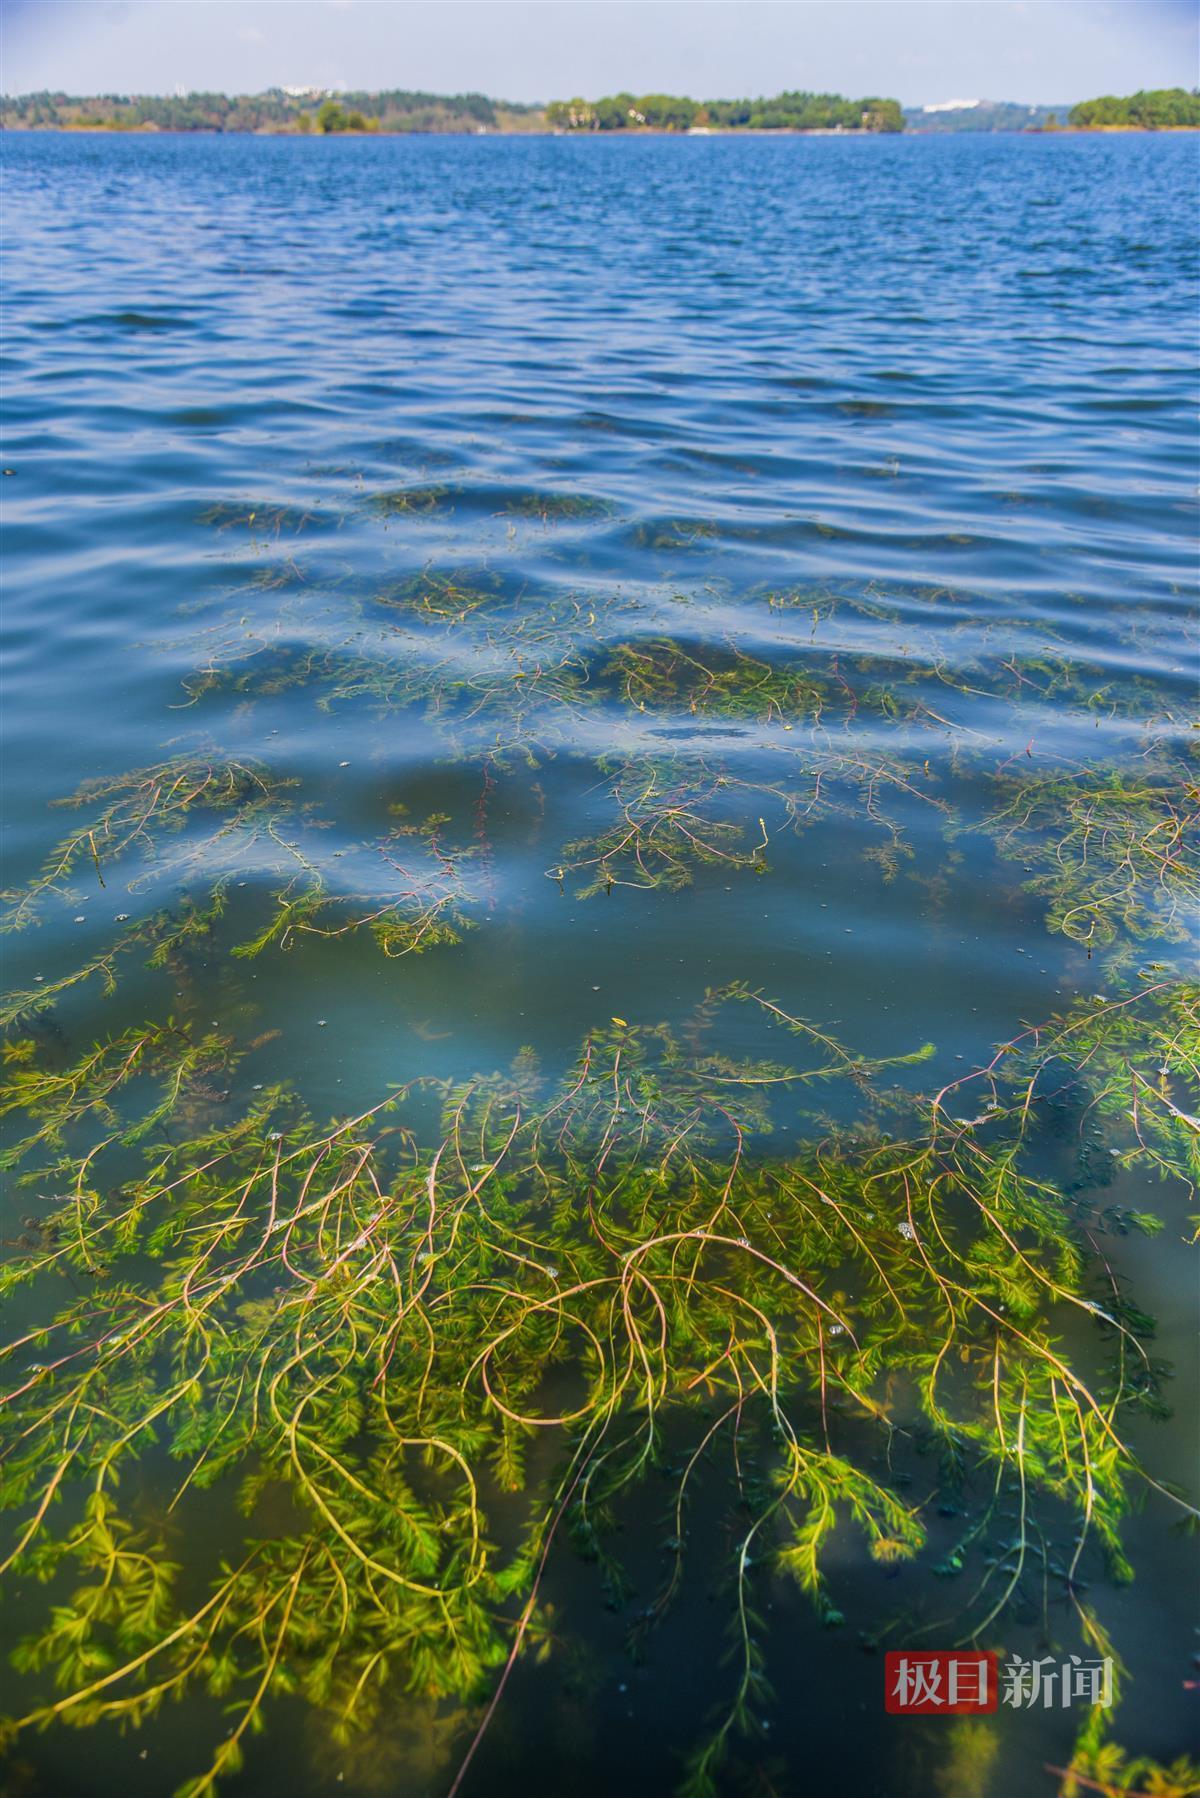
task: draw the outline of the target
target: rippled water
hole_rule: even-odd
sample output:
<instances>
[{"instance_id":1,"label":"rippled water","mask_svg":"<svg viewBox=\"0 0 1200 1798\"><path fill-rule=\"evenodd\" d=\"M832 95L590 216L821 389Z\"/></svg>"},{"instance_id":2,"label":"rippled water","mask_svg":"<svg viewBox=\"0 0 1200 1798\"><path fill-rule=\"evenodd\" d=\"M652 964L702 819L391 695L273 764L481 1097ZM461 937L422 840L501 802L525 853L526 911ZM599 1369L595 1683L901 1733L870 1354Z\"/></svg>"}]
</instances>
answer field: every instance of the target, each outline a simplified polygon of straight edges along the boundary
<instances>
[{"instance_id":1,"label":"rippled water","mask_svg":"<svg viewBox=\"0 0 1200 1798\"><path fill-rule=\"evenodd\" d=\"M1063 840L1068 796L1125 779L1174 818L1193 699L1196 142L1192 138L664 141L119 139L10 135L4 147L7 885L26 888L66 833L117 796L127 848L102 878L94 842L7 946L8 982L62 1060L152 1014L257 1043L217 1107L286 1079L320 1118L357 1113L416 1076L466 1077L508 1065L525 1044L559 1072L595 1026L683 1024L707 989L742 981L872 1057L935 1045L919 1083L935 1092L1025 1028L1147 969L1186 969L1189 904L1172 879L1104 872L1091 889ZM594 1568L557 1548L546 1573L559 1639L547 1665L518 1664L464 1791L667 1791L720 1684L727 1617L709 1589L726 1544L725 1491L713 1498L705 1560L645 1661L634 1663ZM984 1791L942 1765L946 1735L881 1716L881 1665L860 1643L907 1604L950 1617L957 1594L924 1567L880 1567L841 1530L829 1566L843 1627L824 1629L795 1589L765 1588L772 1725L721 1790ZM1185 1747L1190 1626L1167 1502L1156 1496L1127 1531L1137 1581L1096 1598L1137 1685L1117 1734L1164 1759ZM461 1748L395 1687L368 1747L339 1748L287 1697L230 1792L444 1792ZM1155 1241L1116 1236L1105 1253L1158 1323L1177 1421L1136 1430L1158 1479L1191 1479L1195 1382L1181 1191L1131 1173L1112 1195L1165 1218ZM12 1793L165 1793L196 1768L213 1705L197 1698L102 1748L67 1732L21 1739ZM1005 1715L991 1792L1044 1789L1072 1750L1068 1716ZM199 806L162 837L140 827L143 802L232 763L250 814ZM217 882L222 914L155 968L146 920L208 901ZM650 1588L662 1505L654 1491L626 1521L636 1610ZM186 1569L235 1525L200 1511L173 1550ZM53 809L82 785L150 770L75 814ZM138 1504L162 1508L178 1479L151 1458ZM124 944L113 959L38 1010L37 994ZM1042 1653L1034 1606L1000 1640ZM734 1019L721 1048L748 1051L751 1030ZM255 958L229 953L273 931Z\"/></svg>"}]
</instances>

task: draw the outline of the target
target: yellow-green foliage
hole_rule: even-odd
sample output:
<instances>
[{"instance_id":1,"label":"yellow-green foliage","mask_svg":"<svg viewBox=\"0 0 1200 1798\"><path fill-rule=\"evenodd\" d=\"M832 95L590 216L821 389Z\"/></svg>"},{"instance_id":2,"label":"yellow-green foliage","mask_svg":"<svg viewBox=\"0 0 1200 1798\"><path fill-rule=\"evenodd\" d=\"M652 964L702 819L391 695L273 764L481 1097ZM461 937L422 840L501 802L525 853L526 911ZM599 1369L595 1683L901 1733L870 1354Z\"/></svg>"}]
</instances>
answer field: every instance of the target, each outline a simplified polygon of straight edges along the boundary
<instances>
[{"instance_id":1,"label":"yellow-green foliage","mask_svg":"<svg viewBox=\"0 0 1200 1798\"><path fill-rule=\"evenodd\" d=\"M1197 829L1200 824L1200 790L1196 776L1181 767L1152 768L1134 773L1085 771L1074 775L1009 780L1001 785L1001 802L988 824L1003 855L1026 864L1028 890L1048 899L1048 926L1087 945L1110 945L1121 931L1136 939L1158 938L1181 942L1195 926L1200 900L1200 872L1196 860Z\"/></svg>"},{"instance_id":2,"label":"yellow-green foliage","mask_svg":"<svg viewBox=\"0 0 1200 1798\"><path fill-rule=\"evenodd\" d=\"M6 1344L0 1500L14 1519L5 1569L26 1581L69 1572L74 1585L17 1655L26 1671L54 1668L60 1691L8 1726L145 1721L170 1696L199 1685L231 1703L233 1724L188 1792L196 1798L238 1767L243 1739L273 1698L299 1692L344 1730L370 1724L394 1682L430 1696L476 1696L510 1656L544 1642L538 1578L544 1549L565 1522L579 1548L605 1556L606 1523L625 1491L663 1460L667 1428L690 1427L693 1445L676 1484L674 1543L657 1614L686 1575L689 1490L716 1456L756 1457L765 1473L728 1567L736 1655L730 1701L691 1763L691 1790L711 1792L730 1736L765 1695L752 1569L758 1560L785 1568L831 1617L822 1559L833 1528L849 1519L881 1561L923 1552L922 1510L860 1451L864 1424L888 1435L911 1422L893 1379L901 1369L928 1428L1025 1519L1011 1562L982 1576L968 1627L985 1637L1014 1591L1047 1578L1043 1504L1066 1505L1077 1526L1066 1591L1092 1539L1121 1570L1120 1522L1138 1465L1124 1438L1124 1414L1154 1401L1155 1374L1121 1295L1095 1299L1077 1201L1024 1167L1026 1145L1046 1107L1096 1108L1132 1158L1144 1152L1116 1103L1139 1080L1142 1133L1159 1168L1184 1168L1196 1145L1184 1098L1197 1079L1196 994L1165 987L1071 1013L928 1100L905 1096L929 1050L873 1062L743 987L711 994L685 1033L617 1021L590 1034L565 1077L548 1081L525 1056L509 1072L398 1093L360 1115L318 1128L283 1088L267 1088L232 1118L222 1102L239 1060L230 1043L174 1025L126 1032L64 1069L19 1048L6 1102L28 1125L10 1158L43 1199L31 1242L0 1275L2 1292L69 1270L87 1289ZM183 1526L200 1490L237 1494L246 1521L225 1540L204 1590L180 1583L174 1525L130 1509L128 1469L158 1443L179 1466L171 1512ZM718 1047L729 1005L782 1031L782 1059L737 1059ZM1095 1369L1081 1367L1059 1340L1064 1311L1095 1328ZM523 1524L498 1540L488 1510L498 1493L523 1493ZM559 1444L553 1474L530 1480L524 1448L543 1431ZM834 1092L855 1104L859 1121L813 1127ZM290 1523L263 1527L263 1495L284 1489ZM418 1129L434 1096L440 1120Z\"/></svg>"}]
</instances>

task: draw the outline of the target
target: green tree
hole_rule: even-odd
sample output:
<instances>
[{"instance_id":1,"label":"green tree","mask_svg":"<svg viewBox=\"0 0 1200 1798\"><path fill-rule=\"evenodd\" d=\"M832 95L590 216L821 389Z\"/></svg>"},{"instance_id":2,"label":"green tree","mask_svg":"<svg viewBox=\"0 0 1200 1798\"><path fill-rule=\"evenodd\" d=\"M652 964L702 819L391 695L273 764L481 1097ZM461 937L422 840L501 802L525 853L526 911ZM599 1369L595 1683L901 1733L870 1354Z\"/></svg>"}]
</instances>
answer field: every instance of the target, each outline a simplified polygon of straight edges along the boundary
<instances>
[{"instance_id":1,"label":"green tree","mask_svg":"<svg viewBox=\"0 0 1200 1798\"><path fill-rule=\"evenodd\" d=\"M1120 127L1145 129L1200 128L1200 90L1172 89L1144 91L1125 97L1106 95L1084 102L1071 109L1070 124L1080 128L1113 128Z\"/></svg>"},{"instance_id":2,"label":"green tree","mask_svg":"<svg viewBox=\"0 0 1200 1798\"><path fill-rule=\"evenodd\" d=\"M685 130L698 123L728 129L750 127L760 129L840 129L877 132L897 132L903 129L903 113L897 100L877 97L853 100L837 95L796 92L785 92L772 99L695 101L686 96L650 94L639 97L624 92L589 103L579 98L566 102L553 102L547 109L547 122L557 130L625 130L646 127L661 130Z\"/></svg>"}]
</instances>

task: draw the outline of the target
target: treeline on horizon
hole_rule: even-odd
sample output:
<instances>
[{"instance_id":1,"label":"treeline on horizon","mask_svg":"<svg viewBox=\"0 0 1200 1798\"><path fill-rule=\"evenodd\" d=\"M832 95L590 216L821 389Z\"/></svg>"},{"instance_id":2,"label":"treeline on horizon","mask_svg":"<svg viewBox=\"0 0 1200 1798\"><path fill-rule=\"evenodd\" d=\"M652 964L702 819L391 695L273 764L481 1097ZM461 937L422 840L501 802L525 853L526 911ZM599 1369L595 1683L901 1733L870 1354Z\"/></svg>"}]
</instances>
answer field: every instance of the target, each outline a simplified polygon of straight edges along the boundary
<instances>
[{"instance_id":1,"label":"treeline on horizon","mask_svg":"<svg viewBox=\"0 0 1200 1798\"><path fill-rule=\"evenodd\" d=\"M712 130L831 130L890 133L903 131L906 118L897 100L875 97L853 100L836 95L789 91L772 98L696 101L684 96L619 94L592 101L579 98L542 105L498 101L481 94L439 95L416 90L353 91L329 95L316 89L297 96L275 88L257 96L195 93L180 96L120 95L77 96L48 91L0 99L0 125L9 128L89 129L332 134L359 131L393 133L529 132L549 129L567 133ZM1087 100L1071 107L1067 123L1077 129L1145 129L1200 128L1200 91L1174 88ZM909 115L917 129L1054 129L1057 119L1023 122L1019 116L1044 110L991 104L961 115Z\"/></svg>"},{"instance_id":2,"label":"treeline on horizon","mask_svg":"<svg viewBox=\"0 0 1200 1798\"><path fill-rule=\"evenodd\" d=\"M1088 129L1105 128L1164 129L1181 128L1200 128L1200 90L1187 91L1181 87L1162 90L1141 91L1128 97L1105 96L1083 102L1071 109L1068 120L1072 126Z\"/></svg>"},{"instance_id":3,"label":"treeline on horizon","mask_svg":"<svg viewBox=\"0 0 1200 1798\"><path fill-rule=\"evenodd\" d=\"M293 96L275 89L255 97L193 92L184 96L105 95L86 97L46 92L3 99L0 122L11 127L122 130L340 132L344 131L427 132L551 130L574 131L726 129L825 129L901 131L904 123L899 102L889 99L848 100L841 96L791 92L767 99L698 102L682 96L622 94L591 102L578 99L541 106L495 101L481 94L440 95L402 90Z\"/></svg>"},{"instance_id":4,"label":"treeline on horizon","mask_svg":"<svg viewBox=\"0 0 1200 1798\"><path fill-rule=\"evenodd\" d=\"M772 130L858 130L899 133L904 127L903 113L898 100L875 97L853 100L838 95L791 91L772 98L696 101L684 96L619 94L591 102L578 98L563 102L552 102L546 109L546 123L553 129L574 131L729 129Z\"/></svg>"},{"instance_id":5,"label":"treeline on horizon","mask_svg":"<svg viewBox=\"0 0 1200 1798\"><path fill-rule=\"evenodd\" d=\"M3 99L0 122L7 126L96 129L240 132L329 132L349 129L425 133L540 128L543 117L542 107L495 101L481 94L439 95L415 90L345 91L329 97L319 90L297 97L276 89L257 95L229 96L221 93L195 92L182 96L125 95L71 96L61 92L44 92Z\"/></svg>"}]
</instances>

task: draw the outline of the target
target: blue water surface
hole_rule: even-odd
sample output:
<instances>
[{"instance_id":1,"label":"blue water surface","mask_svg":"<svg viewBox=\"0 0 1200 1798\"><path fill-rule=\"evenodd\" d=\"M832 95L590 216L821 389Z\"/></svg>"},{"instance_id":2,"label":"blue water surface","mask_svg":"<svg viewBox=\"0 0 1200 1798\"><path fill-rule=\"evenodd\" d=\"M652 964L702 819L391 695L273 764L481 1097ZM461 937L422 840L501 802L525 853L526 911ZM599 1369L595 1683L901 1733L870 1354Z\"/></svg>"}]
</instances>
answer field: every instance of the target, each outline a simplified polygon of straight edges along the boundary
<instances>
[{"instance_id":1,"label":"blue water surface","mask_svg":"<svg viewBox=\"0 0 1200 1798\"><path fill-rule=\"evenodd\" d=\"M9 986L56 982L136 920L220 878L228 901L219 947L199 952L188 991L140 963L109 997L94 979L63 992L55 1026L77 1048L165 1001L242 1033L278 1031L245 1081L293 1080L319 1114L369 1104L403 1080L504 1067L525 1044L557 1068L597 1022L680 1020L711 986L742 980L874 1055L934 1044L933 1083L1114 976L1097 943L1053 927L1021 849L1007 855L988 824L1008 776L1137 770L1194 742L1197 139L1189 135L875 138L285 138L6 133L3 154L6 885L29 883L69 826L59 803L81 787L183 757L235 761L297 785L289 831L233 840L185 832L103 886L83 877L6 944ZM724 1645L702 1590L686 1603L670 1653L633 1672L596 1584L564 1557L554 1595L599 1672L518 1671L469 1791L646 1795L669 1789ZM845 1544L846 1629L832 1633L784 1597L769 1674L782 1701L760 1790L931 1791L929 1763L879 1715L879 1666L859 1645L894 1594ZM1152 1510L1133 1526L1137 1585L1106 1600L1138 1687L1136 1746L1167 1757L1184 1747L1188 1626L1168 1517ZM231 1793L444 1792L452 1762L402 1726L344 1762L298 1722L252 1747ZM21 1794L165 1793L185 1776L200 1725L184 1706L139 1737L106 1739L102 1772L75 1736L22 1743ZM416 956L381 957L368 931L299 934L251 960L224 952L264 928L276 896L311 867L356 918L408 894L445 899L461 940ZM1176 1420L1149 1441L1158 1477L1190 1479L1191 1275L1180 1272L1182 1208L1164 1193L1168 1241L1127 1252L1177 1368ZM600 866L596 842L644 799L647 783L705 799L738 836L664 886L632 855ZM1010 1718L1002 1790L1035 1789L1070 1752L1070 1720ZM754 669L811 683L811 698L730 707L712 694ZM447 817L438 848L388 832L434 814Z\"/></svg>"}]
</instances>

